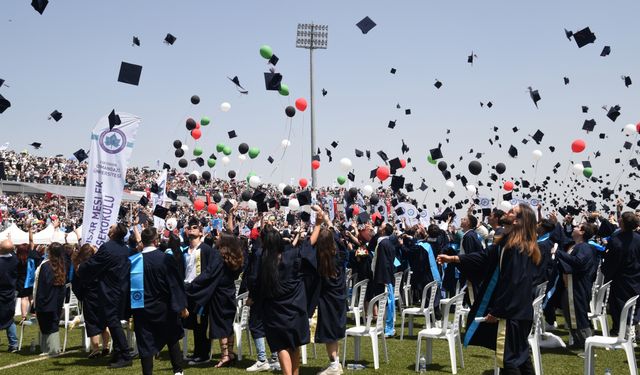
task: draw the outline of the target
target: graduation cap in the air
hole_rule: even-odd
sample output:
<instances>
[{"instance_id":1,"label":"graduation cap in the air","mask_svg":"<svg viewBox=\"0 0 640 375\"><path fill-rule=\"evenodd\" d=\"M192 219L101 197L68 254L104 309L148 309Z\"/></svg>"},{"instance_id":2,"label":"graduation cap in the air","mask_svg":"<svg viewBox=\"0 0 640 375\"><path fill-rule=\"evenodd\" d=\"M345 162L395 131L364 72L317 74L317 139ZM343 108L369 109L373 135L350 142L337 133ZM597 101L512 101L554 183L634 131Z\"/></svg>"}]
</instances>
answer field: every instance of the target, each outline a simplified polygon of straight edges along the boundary
<instances>
[{"instance_id":1,"label":"graduation cap in the air","mask_svg":"<svg viewBox=\"0 0 640 375\"><path fill-rule=\"evenodd\" d=\"M142 196L141 196L139 201L138 203L142 206L146 206L149 202L148 198L144 195Z\"/></svg>"},{"instance_id":2,"label":"graduation cap in the air","mask_svg":"<svg viewBox=\"0 0 640 375\"><path fill-rule=\"evenodd\" d=\"M390 72L391 74L395 74L397 70L395 69L397 68L391 68Z\"/></svg>"},{"instance_id":3,"label":"graduation cap in the air","mask_svg":"<svg viewBox=\"0 0 640 375\"><path fill-rule=\"evenodd\" d=\"M381 150L377 152L377 155L386 163L388 161L388 157L386 153L383 151Z\"/></svg>"},{"instance_id":4,"label":"graduation cap in the air","mask_svg":"<svg viewBox=\"0 0 640 375\"><path fill-rule=\"evenodd\" d=\"M517 148L516 148L512 145L511 145L508 151L508 154L512 157L514 158L518 156L518 152Z\"/></svg>"},{"instance_id":5,"label":"graduation cap in the air","mask_svg":"<svg viewBox=\"0 0 640 375\"><path fill-rule=\"evenodd\" d=\"M401 150L402 154L406 154L405 153L410 151L409 147L408 147L404 141L403 139L402 141L402 145Z\"/></svg>"},{"instance_id":6,"label":"graduation cap in the air","mask_svg":"<svg viewBox=\"0 0 640 375\"><path fill-rule=\"evenodd\" d=\"M165 36L164 42L170 45L174 45L172 44L176 41L176 37L169 33Z\"/></svg>"},{"instance_id":7,"label":"graduation cap in the air","mask_svg":"<svg viewBox=\"0 0 640 375\"><path fill-rule=\"evenodd\" d=\"M442 87L443 86L442 82L437 79L436 78L436 83L435 81L434 86L438 89Z\"/></svg>"},{"instance_id":8,"label":"graduation cap in the air","mask_svg":"<svg viewBox=\"0 0 640 375\"><path fill-rule=\"evenodd\" d=\"M640 201L636 200L635 197L632 197L627 204L627 206L633 209L635 209L640 205Z\"/></svg>"},{"instance_id":9,"label":"graduation cap in the air","mask_svg":"<svg viewBox=\"0 0 640 375\"><path fill-rule=\"evenodd\" d=\"M230 200L227 199L223 205L222 204L222 209L227 213L231 212L230 211L233 207L233 205Z\"/></svg>"},{"instance_id":10,"label":"graduation cap in the air","mask_svg":"<svg viewBox=\"0 0 640 375\"><path fill-rule=\"evenodd\" d=\"M298 201L300 206L310 205L312 200L311 193L309 190L304 190L296 194L296 197Z\"/></svg>"},{"instance_id":11,"label":"graduation cap in the air","mask_svg":"<svg viewBox=\"0 0 640 375\"><path fill-rule=\"evenodd\" d=\"M280 73L266 72L264 74L265 86L266 90L271 91L276 91L280 90L281 86L282 76Z\"/></svg>"},{"instance_id":12,"label":"graduation cap in the air","mask_svg":"<svg viewBox=\"0 0 640 375\"><path fill-rule=\"evenodd\" d=\"M167 191L166 193L167 197L174 201L177 200L177 194L173 191Z\"/></svg>"},{"instance_id":13,"label":"graduation cap in the air","mask_svg":"<svg viewBox=\"0 0 640 375\"><path fill-rule=\"evenodd\" d=\"M393 129L395 128L396 124L396 120L392 121L389 121L388 126L388 128Z\"/></svg>"},{"instance_id":14,"label":"graduation cap in the air","mask_svg":"<svg viewBox=\"0 0 640 375\"><path fill-rule=\"evenodd\" d=\"M544 136L544 133L539 130L537 130L532 137L534 141L538 144L540 144Z\"/></svg>"},{"instance_id":15,"label":"graduation cap in the air","mask_svg":"<svg viewBox=\"0 0 640 375\"><path fill-rule=\"evenodd\" d=\"M615 122L618 117L619 117L621 113L620 112L621 107L618 105L616 105L609 108L606 116L614 122Z\"/></svg>"},{"instance_id":16,"label":"graduation cap in the air","mask_svg":"<svg viewBox=\"0 0 640 375\"><path fill-rule=\"evenodd\" d=\"M593 119L589 119L591 120L585 120L583 126L582 125L582 130L586 130L588 132L593 131L596 125L596 121Z\"/></svg>"},{"instance_id":17,"label":"graduation cap in the air","mask_svg":"<svg viewBox=\"0 0 640 375\"><path fill-rule=\"evenodd\" d=\"M81 162L87 159L88 157L87 153L83 150L85 149L79 149L79 150L73 153L74 157L79 161L77 162Z\"/></svg>"},{"instance_id":18,"label":"graduation cap in the air","mask_svg":"<svg viewBox=\"0 0 640 375\"><path fill-rule=\"evenodd\" d=\"M328 91L327 90L323 88L322 91L322 95L323 97L327 95Z\"/></svg>"},{"instance_id":19,"label":"graduation cap in the air","mask_svg":"<svg viewBox=\"0 0 640 375\"><path fill-rule=\"evenodd\" d=\"M29 145L35 148L33 149L40 149L42 145L42 144L38 142L34 142Z\"/></svg>"},{"instance_id":20,"label":"graduation cap in the air","mask_svg":"<svg viewBox=\"0 0 640 375\"><path fill-rule=\"evenodd\" d=\"M229 80L235 84L237 90L242 94L248 94L248 92L240 83L238 76L235 76L232 78L227 77Z\"/></svg>"},{"instance_id":21,"label":"graduation cap in the air","mask_svg":"<svg viewBox=\"0 0 640 375\"><path fill-rule=\"evenodd\" d=\"M54 110L50 115L48 118L49 120L53 118L56 122L60 121L60 118L61 120L63 116L62 113L57 110Z\"/></svg>"},{"instance_id":22,"label":"graduation cap in the air","mask_svg":"<svg viewBox=\"0 0 640 375\"><path fill-rule=\"evenodd\" d=\"M624 148L628 150L631 149L632 145L632 143L627 141L626 141L623 146Z\"/></svg>"},{"instance_id":23,"label":"graduation cap in the air","mask_svg":"<svg viewBox=\"0 0 640 375\"><path fill-rule=\"evenodd\" d=\"M474 59L477 58L477 54L476 56L473 51L472 51L470 55L468 55L467 62L468 63L472 65L473 65Z\"/></svg>"},{"instance_id":24,"label":"graduation cap in the air","mask_svg":"<svg viewBox=\"0 0 640 375\"><path fill-rule=\"evenodd\" d=\"M624 82L626 87L628 88L632 83L631 77L629 76L623 76L621 77Z\"/></svg>"},{"instance_id":25,"label":"graduation cap in the air","mask_svg":"<svg viewBox=\"0 0 640 375\"><path fill-rule=\"evenodd\" d=\"M337 149L338 143L337 141L333 141L331 144L331 146L335 149L336 147Z\"/></svg>"},{"instance_id":26,"label":"graduation cap in the air","mask_svg":"<svg viewBox=\"0 0 640 375\"><path fill-rule=\"evenodd\" d=\"M601 57L605 57L609 55L611 51L611 47L609 46L605 46L602 51L600 55Z\"/></svg>"},{"instance_id":27,"label":"graduation cap in the air","mask_svg":"<svg viewBox=\"0 0 640 375\"><path fill-rule=\"evenodd\" d=\"M588 113L589 108L587 107L589 106L583 106L581 107L582 113Z\"/></svg>"},{"instance_id":28,"label":"graduation cap in the air","mask_svg":"<svg viewBox=\"0 0 640 375\"><path fill-rule=\"evenodd\" d=\"M154 209L153 214L153 216L157 217L164 220L167 217L169 210L163 206L159 204L157 204Z\"/></svg>"},{"instance_id":29,"label":"graduation cap in the air","mask_svg":"<svg viewBox=\"0 0 640 375\"><path fill-rule=\"evenodd\" d=\"M347 177L350 181L355 182L355 174L351 172L348 172L348 173Z\"/></svg>"},{"instance_id":30,"label":"graduation cap in the air","mask_svg":"<svg viewBox=\"0 0 640 375\"><path fill-rule=\"evenodd\" d=\"M114 126L121 125L121 121L120 116L115 113L115 109L109 114L108 118L110 131L111 130L112 130Z\"/></svg>"},{"instance_id":31,"label":"graduation cap in the air","mask_svg":"<svg viewBox=\"0 0 640 375\"><path fill-rule=\"evenodd\" d=\"M278 64L279 58L274 54L273 53L270 59L269 57L268 63L274 66Z\"/></svg>"},{"instance_id":32,"label":"graduation cap in the air","mask_svg":"<svg viewBox=\"0 0 640 375\"><path fill-rule=\"evenodd\" d=\"M274 160L275 159L271 156L269 156L268 159L267 159L270 164L273 164Z\"/></svg>"},{"instance_id":33,"label":"graduation cap in the air","mask_svg":"<svg viewBox=\"0 0 640 375\"><path fill-rule=\"evenodd\" d=\"M120 69L118 79L119 82L125 83L138 86L142 69L142 66L129 63L122 61Z\"/></svg>"},{"instance_id":34,"label":"graduation cap in the air","mask_svg":"<svg viewBox=\"0 0 640 375\"><path fill-rule=\"evenodd\" d=\"M237 135L235 131L236 130L232 130L228 132L228 135L229 139L232 139L237 137Z\"/></svg>"},{"instance_id":35,"label":"graduation cap in the air","mask_svg":"<svg viewBox=\"0 0 640 375\"><path fill-rule=\"evenodd\" d=\"M405 115L411 115L411 109L405 109Z\"/></svg>"},{"instance_id":36,"label":"graduation cap in the air","mask_svg":"<svg viewBox=\"0 0 640 375\"><path fill-rule=\"evenodd\" d=\"M356 26L361 30L363 34L367 34L368 32L376 26L376 24L372 19L367 16L357 23Z\"/></svg>"},{"instance_id":37,"label":"graduation cap in the air","mask_svg":"<svg viewBox=\"0 0 640 375\"><path fill-rule=\"evenodd\" d=\"M49 1L47 0L32 0L31 5L38 13L42 15L44 11L47 6Z\"/></svg>"},{"instance_id":38,"label":"graduation cap in the air","mask_svg":"<svg viewBox=\"0 0 640 375\"><path fill-rule=\"evenodd\" d=\"M402 165L399 158L397 157L396 158L389 160L390 173L394 175L397 170L402 168Z\"/></svg>"},{"instance_id":39,"label":"graduation cap in the air","mask_svg":"<svg viewBox=\"0 0 640 375\"><path fill-rule=\"evenodd\" d=\"M202 157L198 157L198 158L191 160L194 161L199 167L203 167L205 162L203 158Z\"/></svg>"},{"instance_id":40,"label":"graduation cap in the air","mask_svg":"<svg viewBox=\"0 0 640 375\"><path fill-rule=\"evenodd\" d=\"M139 38L137 36L133 36L132 42L132 46L140 46L141 44Z\"/></svg>"},{"instance_id":41,"label":"graduation cap in the air","mask_svg":"<svg viewBox=\"0 0 640 375\"><path fill-rule=\"evenodd\" d=\"M368 160L372 159L371 158L371 154L370 150L365 150L365 154Z\"/></svg>"},{"instance_id":42,"label":"graduation cap in the air","mask_svg":"<svg viewBox=\"0 0 640 375\"><path fill-rule=\"evenodd\" d=\"M567 85L570 83L570 79L568 77L564 77L563 80L564 80L564 84Z\"/></svg>"},{"instance_id":43,"label":"graduation cap in the air","mask_svg":"<svg viewBox=\"0 0 640 375\"><path fill-rule=\"evenodd\" d=\"M571 35L574 39L579 48L581 48L588 44L595 42L596 38L595 34L591 31L589 27L587 27L577 32L573 33L564 30L570 40Z\"/></svg>"},{"instance_id":44,"label":"graduation cap in the air","mask_svg":"<svg viewBox=\"0 0 640 375\"><path fill-rule=\"evenodd\" d=\"M538 107L537 102L541 100L541 97L538 90L533 90L531 86L528 87L528 88L531 99L534 103L537 109Z\"/></svg>"},{"instance_id":45,"label":"graduation cap in the air","mask_svg":"<svg viewBox=\"0 0 640 375\"><path fill-rule=\"evenodd\" d=\"M437 160L442 158L443 156L443 155L439 146L438 148L430 149L430 155L432 160Z\"/></svg>"}]
</instances>

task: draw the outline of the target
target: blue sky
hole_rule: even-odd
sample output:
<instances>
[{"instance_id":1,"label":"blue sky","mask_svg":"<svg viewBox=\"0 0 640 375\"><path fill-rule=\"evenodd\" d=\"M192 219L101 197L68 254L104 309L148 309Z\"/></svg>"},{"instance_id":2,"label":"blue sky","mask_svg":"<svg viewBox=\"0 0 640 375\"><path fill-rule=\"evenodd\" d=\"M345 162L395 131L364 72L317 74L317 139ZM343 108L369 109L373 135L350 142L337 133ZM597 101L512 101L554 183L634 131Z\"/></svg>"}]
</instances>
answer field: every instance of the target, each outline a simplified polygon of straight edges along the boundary
<instances>
[{"instance_id":1,"label":"blue sky","mask_svg":"<svg viewBox=\"0 0 640 375\"><path fill-rule=\"evenodd\" d=\"M281 159L280 141L288 135L288 122L283 109L300 97L309 98L308 51L294 48L297 23L311 21L329 25L329 49L315 52L317 144L323 149L320 183L330 184L342 173L337 160L349 156L356 170L356 186L361 186L380 159L355 158L354 148L386 151L390 157L400 156L401 139L408 143L415 173L403 173L418 186L421 176L440 192L431 195L434 201L444 195L444 178L426 160L427 151L446 139L446 129L451 129L450 143L443 146L446 161L456 164L453 174L467 171L468 151L484 152L481 179L488 180L489 166L501 161L507 162L507 178L533 174L531 152L538 147L545 153L538 166L538 179L550 173L555 162L562 162L562 173L570 161L586 160L589 155L571 156L569 145L574 138L584 138L591 153L599 149L604 155L592 161L595 174L614 181L620 167L613 164L626 138L620 131L624 125L640 121L638 113L640 74L637 21L640 5L637 1L440 2L412 1L385 2L379 1L266 2L252 1L106 1L52 0L42 16L35 12L26 1L0 1L0 31L3 36L0 76L12 87L0 87L0 93L11 101L13 106L0 116L1 141L20 151L36 140L45 145L36 155L71 154L81 147L88 148L91 128L113 108L143 118L131 164L154 165L156 158L177 165L171 142L179 138L194 148L183 123L187 117L209 116L212 120L199 142L208 156L219 142L229 144L234 151L229 168L218 167L218 177L233 168L242 176L253 170L272 183L309 176L309 110L293 117L291 144L275 173L266 158ZM288 98L264 90L263 73L268 68L258 51L262 44L269 44L280 59L277 68L292 92ZM121 60L143 65L140 87L116 82ZM577 31L588 25L597 37L596 43L580 48L565 38L563 28ZM237 145L242 141L263 150L258 159L241 164L237 157ZM354 25L367 15L379 25L365 36ZM521 139L539 129L546 133L542 145L522 144ZM602 105L620 105L622 114L615 123L606 118ZM226 76L238 75L250 95L240 96ZM488 144L492 126L499 126L503 149ZM531 85L543 95L537 110L525 90ZM333 152L334 162L329 164L323 150L335 139L341 144ZM595 132L588 134L580 130L585 118L597 120ZM64 114L60 122L47 121L48 114L56 108ZM517 160L509 158L506 151L512 142L521 152ZM162 43L167 32L178 37L173 47ZM627 88L619 76L628 75L638 82ZM479 56L472 67L465 60L472 49ZM221 102L231 102L231 111L224 113L218 108ZM188 98L199 94L202 103L193 107ZM598 56L606 44L613 49L608 57ZM234 128L240 137L230 141L225 134ZM142 47L131 47L133 35L140 37ZM480 102L493 101L492 109L480 108ZM398 120L395 130L387 129L388 120ZM445 85L438 90L432 85L437 78ZM598 140L599 132L608 132L608 140ZM509 129L515 125L523 130L514 135ZM590 107L588 115L580 112L582 104ZM552 155L547 148L552 144L558 148ZM570 77L571 84L563 85L563 76ZM329 90L326 98L319 95L322 88ZM404 115L404 108L411 108L411 116Z\"/></svg>"}]
</instances>

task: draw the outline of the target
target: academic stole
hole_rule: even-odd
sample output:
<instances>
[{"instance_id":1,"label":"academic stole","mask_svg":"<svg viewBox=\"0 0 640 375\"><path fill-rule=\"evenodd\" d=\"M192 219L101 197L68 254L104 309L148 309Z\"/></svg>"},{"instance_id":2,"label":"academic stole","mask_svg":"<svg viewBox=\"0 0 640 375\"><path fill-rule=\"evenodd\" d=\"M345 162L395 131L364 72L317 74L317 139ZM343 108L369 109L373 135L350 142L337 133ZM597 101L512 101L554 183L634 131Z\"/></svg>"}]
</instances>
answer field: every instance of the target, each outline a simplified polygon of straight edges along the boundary
<instances>
[{"instance_id":1,"label":"academic stole","mask_svg":"<svg viewBox=\"0 0 640 375\"><path fill-rule=\"evenodd\" d=\"M442 282L440 274L438 270L433 251L430 245L431 244L429 244L425 242L421 242L420 245L427 253L429 258L429 264L431 272L433 279L438 282L437 283L439 287L442 287Z\"/></svg>"},{"instance_id":2,"label":"academic stole","mask_svg":"<svg viewBox=\"0 0 640 375\"><path fill-rule=\"evenodd\" d=\"M33 309L36 309L37 291L39 283L39 277L42 266L49 261L49 259L45 259L38 267L35 272L35 278L33 288Z\"/></svg>"},{"instance_id":3,"label":"academic stole","mask_svg":"<svg viewBox=\"0 0 640 375\"><path fill-rule=\"evenodd\" d=\"M573 274L564 274L564 279L567 291L569 312L570 318L569 324L569 328L572 329L577 328L576 316L575 311L575 304L573 289ZM573 247L566 252L570 254L574 251L575 247Z\"/></svg>"},{"instance_id":4,"label":"academic stole","mask_svg":"<svg viewBox=\"0 0 640 375\"><path fill-rule=\"evenodd\" d=\"M131 309L137 309L144 308L144 278L143 253L138 253L129 257L131 265L130 276L130 291Z\"/></svg>"}]
</instances>

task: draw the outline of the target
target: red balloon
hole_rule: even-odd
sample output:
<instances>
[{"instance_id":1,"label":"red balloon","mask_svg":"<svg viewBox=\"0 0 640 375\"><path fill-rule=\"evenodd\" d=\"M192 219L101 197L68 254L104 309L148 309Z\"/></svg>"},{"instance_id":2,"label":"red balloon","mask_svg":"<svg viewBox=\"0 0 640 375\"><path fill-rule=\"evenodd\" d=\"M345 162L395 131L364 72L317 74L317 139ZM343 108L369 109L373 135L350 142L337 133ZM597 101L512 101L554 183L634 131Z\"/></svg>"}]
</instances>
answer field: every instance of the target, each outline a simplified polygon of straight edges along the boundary
<instances>
[{"instance_id":1,"label":"red balloon","mask_svg":"<svg viewBox=\"0 0 640 375\"><path fill-rule=\"evenodd\" d=\"M205 206L205 202L204 201L200 199L196 199L194 202L194 208L198 211L202 210Z\"/></svg>"},{"instance_id":2,"label":"red balloon","mask_svg":"<svg viewBox=\"0 0 640 375\"><path fill-rule=\"evenodd\" d=\"M578 153L583 152L586 147L586 142L580 139L577 139L572 143L571 148L574 153Z\"/></svg>"},{"instance_id":3,"label":"red balloon","mask_svg":"<svg viewBox=\"0 0 640 375\"><path fill-rule=\"evenodd\" d=\"M508 191L512 191L514 187L514 183L510 181L506 181L503 186L504 190Z\"/></svg>"},{"instance_id":4,"label":"red balloon","mask_svg":"<svg viewBox=\"0 0 640 375\"><path fill-rule=\"evenodd\" d=\"M376 211L377 212L375 212L371 215L371 219L375 224L375 221L379 219L380 219L381 221L382 217L380 213Z\"/></svg>"},{"instance_id":5,"label":"red balloon","mask_svg":"<svg viewBox=\"0 0 640 375\"><path fill-rule=\"evenodd\" d=\"M355 205L353 205L353 215L355 216L359 215L360 211L360 210L359 206Z\"/></svg>"},{"instance_id":6,"label":"red balloon","mask_svg":"<svg viewBox=\"0 0 640 375\"><path fill-rule=\"evenodd\" d=\"M639 122L636 126L636 129L639 134L640 132L640 124Z\"/></svg>"},{"instance_id":7,"label":"red balloon","mask_svg":"<svg viewBox=\"0 0 640 375\"><path fill-rule=\"evenodd\" d=\"M401 168L405 168L407 163L408 162L404 159L400 159L401 167Z\"/></svg>"},{"instance_id":8,"label":"red balloon","mask_svg":"<svg viewBox=\"0 0 640 375\"><path fill-rule=\"evenodd\" d=\"M308 183L307 179L303 178L302 177L299 181L299 185L304 189L308 184Z\"/></svg>"},{"instance_id":9,"label":"red balloon","mask_svg":"<svg viewBox=\"0 0 640 375\"><path fill-rule=\"evenodd\" d=\"M379 166L377 169L376 174L377 178L381 181L382 181L386 180L389 176L390 175L390 171L388 167L384 166Z\"/></svg>"},{"instance_id":10,"label":"red balloon","mask_svg":"<svg viewBox=\"0 0 640 375\"><path fill-rule=\"evenodd\" d=\"M300 111L305 111L307 107L307 101L303 98L298 98L295 102L295 107Z\"/></svg>"},{"instance_id":11,"label":"red balloon","mask_svg":"<svg viewBox=\"0 0 640 375\"><path fill-rule=\"evenodd\" d=\"M197 122L196 125L196 129L200 129L201 127L201 126L200 122Z\"/></svg>"},{"instance_id":12,"label":"red balloon","mask_svg":"<svg viewBox=\"0 0 640 375\"><path fill-rule=\"evenodd\" d=\"M197 140L201 137L202 133L200 129L195 129L191 131L191 136L196 140Z\"/></svg>"},{"instance_id":13,"label":"red balloon","mask_svg":"<svg viewBox=\"0 0 640 375\"><path fill-rule=\"evenodd\" d=\"M215 215L218 211L218 208L216 204L214 203L210 203L207 208L207 210L211 215Z\"/></svg>"},{"instance_id":14,"label":"red balloon","mask_svg":"<svg viewBox=\"0 0 640 375\"><path fill-rule=\"evenodd\" d=\"M312 168L315 170L319 169L320 165L320 162L317 160L313 160L312 163Z\"/></svg>"}]
</instances>

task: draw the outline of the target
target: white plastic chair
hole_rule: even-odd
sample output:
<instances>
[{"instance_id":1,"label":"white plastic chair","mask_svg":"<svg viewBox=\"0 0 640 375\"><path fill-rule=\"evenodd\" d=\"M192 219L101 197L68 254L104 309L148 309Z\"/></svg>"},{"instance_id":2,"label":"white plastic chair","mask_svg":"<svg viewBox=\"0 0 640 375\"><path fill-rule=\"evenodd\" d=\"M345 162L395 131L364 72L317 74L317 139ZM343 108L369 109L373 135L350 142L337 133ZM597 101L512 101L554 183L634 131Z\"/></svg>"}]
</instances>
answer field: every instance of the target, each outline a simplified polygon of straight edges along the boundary
<instances>
[{"instance_id":1,"label":"white plastic chair","mask_svg":"<svg viewBox=\"0 0 640 375\"><path fill-rule=\"evenodd\" d=\"M407 273L407 277L403 286L402 287L403 307L411 306L413 303L412 293L411 288L412 288L411 283L411 279L413 272L414 271L408 270Z\"/></svg>"},{"instance_id":2,"label":"white plastic chair","mask_svg":"<svg viewBox=\"0 0 640 375\"><path fill-rule=\"evenodd\" d=\"M388 355L386 339L384 334L385 318L384 318L387 305L388 294L386 292L374 297L369 303L367 311L366 325L348 328L345 332L342 363L344 368L347 355L347 343L349 335L354 337L355 355L355 360L358 361L360 354L360 341L362 337L370 336L372 347L374 363L374 369L379 369L379 338L381 338L383 343L385 360L388 364ZM372 326L373 320L373 308L377 303L378 309L376 321L374 326Z\"/></svg>"},{"instance_id":3,"label":"white plastic chair","mask_svg":"<svg viewBox=\"0 0 640 375\"><path fill-rule=\"evenodd\" d=\"M590 304L591 311L589 312L588 317L592 322L595 330L597 329L598 323L602 331L602 336L609 337L609 330L607 318L607 305L610 292L611 280L598 288L595 296Z\"/></svg>"},{"instance_id":4,"label":"white plastic chair","mask_svg":"<svg viewBox=\"0 0 640 375\"><path fill-rule=\"evenodd\" d=\"M368 285L368 278L359 282L354 285L351 298L350 303L347 310L347 314L353 314L356 326L359 327L360 325L360 318L362 317L363 324L365 322L364 313L364 305L367 287Z\"/></svg>"},{"instance_id":5,"label":"white plastic chair","mask_svg":"<svg viewBox=\"0 0 640 375\"><path fill-rule=\"evenodd\" d=\"M544 297L545 295L548 284L548 281L546 281L542 283L537 285L536 288L535 294L535 298L542 296Z\"/></svg>"},{"instance_id":6,"label":"white plastic chair","mask_svg":"<svg viewBox=\"0 0 640 375\"><path fill-rule=\"evenodd\" d=\"M401 289L401 285L403 274L403 272L398 272L394 274L394 288L393 292L394 294L393 299L398 302L395 303L395 309L396 307L399 311L402 307ZM391 312L389 312L395 314L395 311Z\"/></svg>"},{"instance_id":7,"label":"white plastic chair","mask_svg":"<svg viewBox=\"0 0 640 375\"><path fill-rule=\"evenodd\" d=\"M245 304L248 297L248 292L244 292L236 297L236 314L233 325L236 346L238 351L238 359L242 361L242 333L245 332L249 346L249 352L251 356L252 354L251 337L248 324L250 309L251 308Z\"/></svg>"},{"instance_id":8,"label":"white plastic chair","mask_svg":"<svg viewBox=\"0 0 640 375\"><path fill-rule=\"evenodd\" d=\"M63 320L59 321L59 326L64 328L64 337L62 349L62 353L65 352L68 340L68 334L70 325L71 325L76 317L79 317L81 320L81 310L77 298L73 292L71 288L71 284L67 284L65 288L69 290L69 301L63 304ZM76 313L72 317L72 312Z\"/></svg>"},{"instance_id":9,"label":"white plastic chair","mask_svg":"<svg viewBox=\"0 0 640 375\"><path fill-rule=\"evenodd\" d=\"M543 375L542 361L540 347L540 335L542 331L543 317L543 313L542 304L545 296L544 293L533 301L533 322L532 329L528 337L528 341L532 351L534 370L536 375Z\"/></svg>"},{"instance_id":10,"label":"white plastic chair","mask_svg":"<svg viewBox=\"0 0 640 375\"><path fill-rule=\"evenodd\" d=\"M595 362L593 350L596 346L609 349L624 349L629 367L629 375L638 375L637 365L634 350L634 334L633 319L635 311L635 306L639 296L637 295L628 300L625 304L620 315L620 325L617 337L597 336L592 336L586 339L585 346L584 375L594 375L594 362Z\"/></svg>"},{"instance_id":11,"label":"white plastic chair","mask_svg":"<svg viewBox=\"0 0 640 375\"><path fill-rule=\"evenodd\" d=\"M413 317L416 315L423 315L427 321L425 326L429 327L436 322L434 303L436 294L438 287L437 281L434 280L423 287L422 295L422 299L420 307L411 307L402 309L401 315L402 319L401 332L400 340L403 340L405 320L405 316L409 314L409 335L413 336Z\"/></svg>"},{"instance_id":12,"label":"white plastic chair","mask_svg":"<svg viewBox=\"0 0 640 375\"><path fill-rule=\"evenodd\" d=\"M419 361L421 354L421 343L422 339L426 339L426 363L429 364L432 360L432 339L445 339L448 341L452 371L453 374L457 374L456 351L456 344L460 355L460 362L461 368L464 368L464 362L462 348L460 328L460 320L462 316L464 293L460 293L449 299L443 306L442 312L443 316L442 321L442 327L429 327L422 330L418 333L417 346L415 364L415 371L418 372ZM455 306L453 315L450 310L452 305Z\"/></svg>"}]
</instances>

